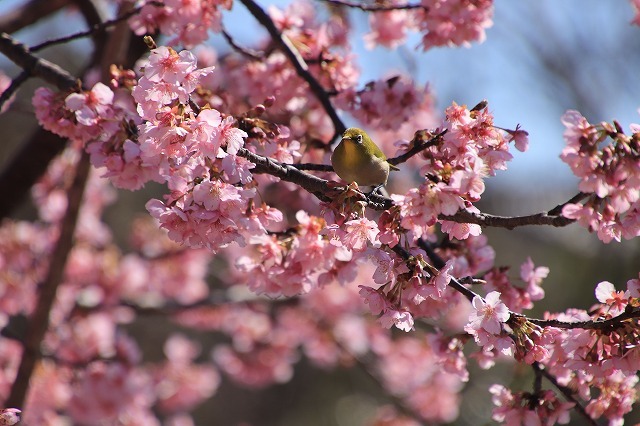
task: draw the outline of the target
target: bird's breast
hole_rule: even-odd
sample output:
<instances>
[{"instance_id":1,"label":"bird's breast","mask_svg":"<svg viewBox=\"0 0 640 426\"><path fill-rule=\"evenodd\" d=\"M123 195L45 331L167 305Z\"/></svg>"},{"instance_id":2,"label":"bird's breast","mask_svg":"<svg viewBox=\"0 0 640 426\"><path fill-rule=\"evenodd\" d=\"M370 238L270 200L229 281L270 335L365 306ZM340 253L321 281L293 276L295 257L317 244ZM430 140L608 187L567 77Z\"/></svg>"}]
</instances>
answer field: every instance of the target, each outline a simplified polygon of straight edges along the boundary
<instances>
[{"instance_id":1,"label":"bird's breast","mask_svg":"<svg viewBox=\"0 0 640 426\"><path fill-rule=\"evenodd\" d=\"M344 180L348 182L356 182L361 186L373 186L386 183L389 173L389 165L386 161L372 155L368 155L360 150L361 149L351 143L343 143L338 144L332 155L332 162L335 172Z\"/></svg>"}]
</instances>

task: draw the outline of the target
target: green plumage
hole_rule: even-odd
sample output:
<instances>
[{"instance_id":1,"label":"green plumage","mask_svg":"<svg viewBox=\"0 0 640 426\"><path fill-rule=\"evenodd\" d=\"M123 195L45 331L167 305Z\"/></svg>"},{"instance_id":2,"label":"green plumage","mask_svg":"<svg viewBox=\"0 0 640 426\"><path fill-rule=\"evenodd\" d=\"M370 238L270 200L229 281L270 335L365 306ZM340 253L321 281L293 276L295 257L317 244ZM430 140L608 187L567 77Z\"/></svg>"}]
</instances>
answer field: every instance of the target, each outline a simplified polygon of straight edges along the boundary
<instances>
[{"instance_id":1,"label":"green plumage","mask_svg":"<svg viewBox=\"0 0 640 426\"><path fill-rule=\"evenodd\" d=\"M358 128L349 128L344 132L343 137L340 143L335 149L331 157L331 161L335 172L344 180L348 182L355 182L361 186L381 186L386 184L390 170L398 170L397 167L388 163L387 158L377 145L372 141L365 131Z\"/></svg>"}]
</instances>

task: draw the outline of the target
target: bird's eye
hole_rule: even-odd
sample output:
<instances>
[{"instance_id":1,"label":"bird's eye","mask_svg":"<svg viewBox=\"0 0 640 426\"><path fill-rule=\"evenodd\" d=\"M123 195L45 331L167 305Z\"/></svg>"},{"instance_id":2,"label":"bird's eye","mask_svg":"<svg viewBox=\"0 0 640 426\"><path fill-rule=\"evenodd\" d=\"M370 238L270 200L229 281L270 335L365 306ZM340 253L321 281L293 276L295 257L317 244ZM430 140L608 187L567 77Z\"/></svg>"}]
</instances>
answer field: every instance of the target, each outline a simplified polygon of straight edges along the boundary
<instances>
[{"instance_id":1,"label":"bird's eye","mask_svg":"<svg viewBox=\"0 0 640 426\"><path fill-rule=\"evenodd\" d=\"M363 138L361 134L358 134L356 137L356 142L358 143L362 143Z\"/></svg>"}]
</instances>

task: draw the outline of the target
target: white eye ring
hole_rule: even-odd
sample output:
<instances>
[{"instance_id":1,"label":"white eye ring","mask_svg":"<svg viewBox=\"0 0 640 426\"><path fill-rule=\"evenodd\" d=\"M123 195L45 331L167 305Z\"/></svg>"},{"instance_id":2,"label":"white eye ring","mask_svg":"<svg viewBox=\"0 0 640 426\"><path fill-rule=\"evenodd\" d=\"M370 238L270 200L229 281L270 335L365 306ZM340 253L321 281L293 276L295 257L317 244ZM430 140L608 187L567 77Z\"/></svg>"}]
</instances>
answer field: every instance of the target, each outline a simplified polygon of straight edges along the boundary
<instances>
[{"instance_id":1,"label":"white eye ring","mask_svg":"<svg viewBox=\"0 0 640 426\"><path fill-rule=\"evenodd\" d=\"M362 140L363 138L361 134L358 134L356 137L356 142L358 143L362 143Z\"/></svg>"}]
</instances>

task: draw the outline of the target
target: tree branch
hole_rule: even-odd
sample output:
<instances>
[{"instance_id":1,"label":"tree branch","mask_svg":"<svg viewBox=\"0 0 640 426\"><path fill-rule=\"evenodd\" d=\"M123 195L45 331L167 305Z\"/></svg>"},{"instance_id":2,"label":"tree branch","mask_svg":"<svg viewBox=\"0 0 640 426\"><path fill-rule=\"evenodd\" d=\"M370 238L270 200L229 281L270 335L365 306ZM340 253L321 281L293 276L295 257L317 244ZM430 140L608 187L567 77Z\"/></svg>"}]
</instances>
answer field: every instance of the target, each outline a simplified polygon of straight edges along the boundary
<instances>
[{"instance_id":1,"label":"tree branch","mask_svg":"<svg viewBox=\"0 0 640 426\"><path fill-rule=\"evenodd\" d=\"M37 362L41 358L40 346L49 325L49 315L55 299L58 287L62 280L67 259L73 245L73 237L84 191L90 168L89 155L83 150L76 168L76 174L68 193L68 206L60 227L60 235L56 246L51 255L51 261L47 275L43 283L39 286L40 290L35 310L29 319L24 345L24 349L16 378L13 384L8 398L5 404L9 407L23 408L24 403L30 380Z\"/></svg>"},{"instance_id":2,"label":"tree branch","mask_svg":"<svg viewBox=\"0 0 640 426\"><path fill-rule=\"evenodd\" d=\"M428 11L429 8L421 4L388 5L376 5L378 4L369 5L361 3L352 2L347 0L323 0L326 2L337 6L341 6L360 9L360 10L370 12L379 12L399 10L422 9Z\"/></svg>"},{"instance_id":3,"label":"tree branch","mask_svg":"<svg viewBox=\"0 0 640 426\"><path fill-rule=\"evenodd\" d=\"M567 329L589 329L607 331L614 330L622 326L622 322L629 319L636 319L640 318L640 308L632 307L631 305L627 305L626 310L620 315L605 320L597 321L590 320L586 321L568 322L551 319L547 320L526 318L528 321L542 327L553 327Z\"/></svg>"},{"instance_id":4,"label":"tree branch","mask_svg":"<svg viewBox=\"0 0 640 426\"><path fill-rule=\"evenodd\" d=\"M69 0L33 0L29 2L18 6L1 17L0 18L0 33L6 33L11 34L36 22L45 17L50 15L67 6L72 2Z\"/></svg>"},{"instance_id":5,"label":"tree branch","mask_svg":"<svg viewBox=\"0 0 640 426\"><path fill-rule=\"evenodd\" d=\"M545 212L522 216L515 216L511 217L499 216L483 213L475 213L465 210L461 210L452 216L440 215L437 217L441 220L452 221L458 223L467 223L480 225L484 227L496 227L505 228L511 230L517 227L532 225L548 225L556 227L564 227L574 222L576 220L557 215L550 215Z\"/></svg>"},{"instance_id":6,"label":"tree branch","mask_svg":"<svg viewBox=\"0 0 640 426\"><path fill-rule=\"evenodd\" d=\"M79 82L68 72L57 65L44 59L34 56L26 46L18 42L5 33L0 33L0 53L2 53L31 76L35 76L41 78L61 90L68 90L79 86Z\"/></svg>"},{"instance_id":7,"label":"tree branch","mask_svg":"<svg viewBox=\"0 0 640 426\"><path fill-rule=\"evenodd\" d=\"M51 160L63 150L66 145L66 140L42 128L38 128L27 143L23 145L0 174L0 199L5 201L0 204L0 219L5 217L24 200L30 189L41 177Z\"/></svg>"},{"instance_id":8,"label":"tree branch","mask_svg":"<svg viewBox=\"0 0 640 426\"><path fill-rule=\"evenodd\" d=\"M0 96L0 111L4 105L8 102L11 97L18 89L29 77L29 73L22 71L19 75L12 79L10 86L5 89Z\"/></svg>"},{"instance_id":9,"label":"tree branch","mask_svg":"<svg viewBox=\"0 0 640 426\"><path fill-rule=\"evenodd\" d=\"M309 70L308 66L304 59L288 37L277 28L268 14L256 3L252 0L240 0L250 12L265 28L269 33L274 41L280 48L292 64L299 76L308 83L309 87L323 107L333 123L335 132L341 135L346 129L346 127L338 115L336 110L333 106L327 92Z\"/></svg>"},{"instance_id":10,"label":"tree branch","mask_svg":"<svg viewBox=\"0 0 640 426\"><path fill-rule=\"evenodd\" d=\"M574 403L576 411L587 421L589 425L597 426L597 422L589 416L585 409L574 396L574 392L570 389L564 386L560 385L555 377L545 368L536 362L536 367L533 368L537 370L562 393L567 400Z\"/></svg>"},{"instance_id":11,"label":"tree branch","mask_svg":"<svg viewBox=\"0 0 640 426\"><path fill-rule=\"evenodd\" d=\"M53 45L61 44L98 33L103 32L109 28L118 24L130 18L140 12L140 11L144 6L149 5L160 7L165 6L160 2L152 1L124 13L113 19L92 25L89 29L56 39L46 41L40 44L32 46L30 50L34 52L44 49Z\"/></svg>"},{"instance_id":12,"label":"tree branch","mask_svg":"<svg viewBox=\"0 0 640 426\"><path fill-rule=\"evenodd\" d=\"M238 45L228 32L224 29L222 29L221 33L229 45L236 51L242 55L254 61L261 61L265 59L265 54L262 52L260 52L250 49Z\"/></svg>"}]
</instances>

